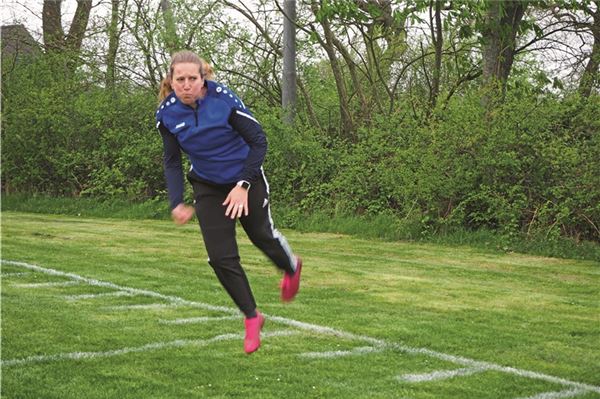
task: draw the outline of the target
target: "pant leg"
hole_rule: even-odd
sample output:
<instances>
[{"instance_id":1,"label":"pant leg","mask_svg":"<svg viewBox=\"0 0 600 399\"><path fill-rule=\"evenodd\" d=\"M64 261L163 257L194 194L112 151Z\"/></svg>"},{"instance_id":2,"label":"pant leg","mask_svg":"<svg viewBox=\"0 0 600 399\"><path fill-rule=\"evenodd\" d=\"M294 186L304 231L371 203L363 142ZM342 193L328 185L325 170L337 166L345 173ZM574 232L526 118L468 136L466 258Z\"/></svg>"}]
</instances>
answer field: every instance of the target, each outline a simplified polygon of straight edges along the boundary
<instances>
[{"instance_id":1,"label":"pant leg","mask_svg":"<svg viewBox=\"0 0 600 399\"><path fill-rule=\"evenodd\" d=\"M256 308L256 303L246 275L241 265L235 233L236 221L225 216L225 208L222 204L226 197L229 189L200 182L190 178L194 191L196 214L198 218L204 242L209 258L209 263L223 286L240 310L247 316L253 316Z\"/></svg>"},{"instance_id":2,"label":"pant leg","mask_svg":"<svg viewBox=\"0 0 600 399\"><path fill-rule=\"evenodd\" d=\"M294 274L296 266L295 257L286 239L275 227L271 216L269 200L269 186L263 173L261 178L250 187L248 194L248 198L249 214L240 218L240 221L249 238L255 246L259 248L278 268L289 274Z\"/></svg>"}]
</instances>

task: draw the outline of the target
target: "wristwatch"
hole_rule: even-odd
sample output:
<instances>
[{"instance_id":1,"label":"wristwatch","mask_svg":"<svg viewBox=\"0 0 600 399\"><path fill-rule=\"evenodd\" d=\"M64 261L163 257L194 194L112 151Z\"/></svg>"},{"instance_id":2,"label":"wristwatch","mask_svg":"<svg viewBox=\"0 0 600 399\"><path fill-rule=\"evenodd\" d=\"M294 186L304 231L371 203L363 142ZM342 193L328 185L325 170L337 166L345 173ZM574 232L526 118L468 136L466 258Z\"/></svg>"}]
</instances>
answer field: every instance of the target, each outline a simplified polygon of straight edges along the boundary
<instances>
[{"instance_id":1,"label":"wristwatch","mask_svg":"<svg viewBox=\"0 0 600 399\"><path fill-rule=\"evenodd\" d=\"M250 182L249 182L245 180L241 180L237 182L236 185L245 189L248 190L251 186Z\"/></svg>"}]
</instances>

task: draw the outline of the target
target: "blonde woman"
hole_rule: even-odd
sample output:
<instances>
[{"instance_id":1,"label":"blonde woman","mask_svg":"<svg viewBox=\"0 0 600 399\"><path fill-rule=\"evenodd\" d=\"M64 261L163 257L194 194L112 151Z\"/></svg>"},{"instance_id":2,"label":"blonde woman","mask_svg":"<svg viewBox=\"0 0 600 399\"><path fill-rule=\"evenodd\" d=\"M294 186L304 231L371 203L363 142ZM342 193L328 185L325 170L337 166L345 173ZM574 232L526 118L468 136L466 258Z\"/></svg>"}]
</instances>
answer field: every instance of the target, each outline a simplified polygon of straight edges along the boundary
<instances>
[{"instance_id":1,"label":"blonde woman","mask_svg":"<svg viewBox=\"0 0 600 399\"><path fill-rule=\"evenodd\" d=\"M163 139L164 153L164 166L172 217L176 224L185 224L195 213L198 218L210 265L225 289L245 317L244 351L249 354L260 348L260 334L265 318L258 310L249 282L241 265L235 234L235 226L238 219L250 239L283 273L280 289L282 301L292 301L298 292L302 265L301 259L294 255L284 236L274 228L269 207L269 188L262 167L267 148L266 136L261 126L241 100L228 88L212 80L214 72L209 64L191 51L181 51L173 55L168 74L160 95L164 96L156 114L157 126ZM186 175L194 190L195 207L185 204L183 199L184 185L181 157L183 151L188 157L193 168Z\"/></svg>"}]
</instances>

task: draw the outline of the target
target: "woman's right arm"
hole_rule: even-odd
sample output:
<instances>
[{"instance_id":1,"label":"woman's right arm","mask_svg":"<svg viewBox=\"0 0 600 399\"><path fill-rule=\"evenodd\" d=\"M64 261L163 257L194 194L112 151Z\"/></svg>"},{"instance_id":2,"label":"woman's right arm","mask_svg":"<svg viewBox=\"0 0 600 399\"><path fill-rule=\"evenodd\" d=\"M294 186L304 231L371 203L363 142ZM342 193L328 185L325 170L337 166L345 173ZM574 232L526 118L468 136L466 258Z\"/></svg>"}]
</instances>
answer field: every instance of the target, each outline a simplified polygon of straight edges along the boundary
<instances>
[{"instance_id":1,"label":"woman's right arm","mask_svg":"<svg viewBox=\"0 0 600 399\"><path fill-rule=\"evenodd\" d=\"M176 137L170 133L161 122L158 127L163 141L163 155L164 173L166 181L171 212L174 221L178 224L184 224L194 215L194 208L184 204L183 198L184 186L184 181L182 169L181 150Z\"/></svg>"},{"instance_id":2,"label":"woman's right arm","mask_svg":"<svg viewBox=\"0 0 600 399\"><path fill-rule=\"evenodd\" d=\"M178 204L183 203L184 180L183 179L182 164L181 151L176 137L168 131L166 127L161 123L158 128L162 137L163 143L163 158L164 172L168 193L170 209L174 209Z\"/></svg>"}]
</instances>

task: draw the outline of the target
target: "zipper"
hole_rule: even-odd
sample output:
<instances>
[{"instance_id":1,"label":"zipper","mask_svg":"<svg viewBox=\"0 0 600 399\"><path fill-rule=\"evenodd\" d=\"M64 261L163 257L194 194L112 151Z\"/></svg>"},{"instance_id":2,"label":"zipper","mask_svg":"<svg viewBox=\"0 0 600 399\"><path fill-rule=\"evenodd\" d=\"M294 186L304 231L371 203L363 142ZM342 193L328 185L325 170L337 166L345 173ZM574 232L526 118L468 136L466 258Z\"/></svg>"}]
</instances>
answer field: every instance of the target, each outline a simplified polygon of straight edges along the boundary
<instances>
[{"instance_id":1,"label":"zipper","mask_svg":"<svg viewBox=\"0 0 600 399\"><path fill-rule=\"evenodd\" d=\"M185 105L188 107L193 110L195 119L195 126L198 127L198 111L199 105L197 101L195 108L189 105Z\"/></svg>"}]
</instances>

